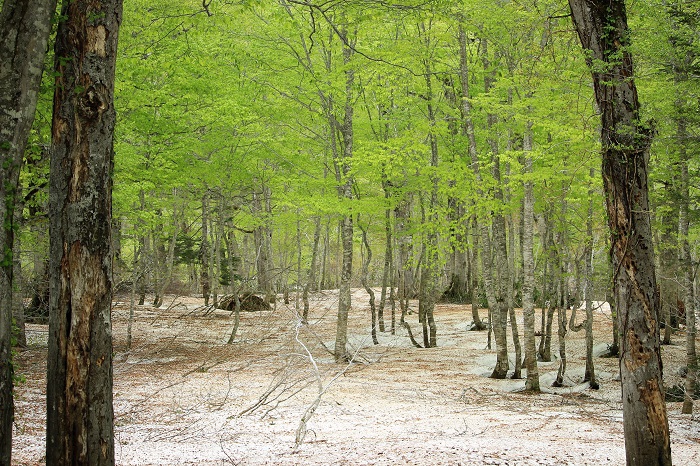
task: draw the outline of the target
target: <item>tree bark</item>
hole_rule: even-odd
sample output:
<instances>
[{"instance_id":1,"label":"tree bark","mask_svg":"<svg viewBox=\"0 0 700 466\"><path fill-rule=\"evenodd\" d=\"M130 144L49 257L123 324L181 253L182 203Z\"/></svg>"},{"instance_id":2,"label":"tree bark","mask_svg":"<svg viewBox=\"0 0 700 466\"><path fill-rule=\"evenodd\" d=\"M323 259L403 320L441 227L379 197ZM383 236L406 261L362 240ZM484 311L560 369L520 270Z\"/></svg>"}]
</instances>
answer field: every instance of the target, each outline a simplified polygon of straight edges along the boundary
<instances>
[{"instance_id":1,"label":"tree bark","mask_svg":"<svg viewBox=\"0 0 700 466\"><path fill-rule=\"evenodd\" d=\"M391 279L392 269L394 265L393 252L393 237L392 232L391 209L386 207L385 212L385 249L382 282L382 286L378 310L379 332L385 332L384 309L387 298L387 289L394 286ZM382 183L385 199L389 200L391 196L390 189L384 173ZM394 289L390 289L388 294L391 295Z\"/></svg>"},{"instance_id":2,"label":"tree bark","mask_svg":"<svg viewBox=\"0 0 700 466\"><path fill-rule=\"evenodd\" d=\"M593 278L593 218L594 194L592 180L595 175L595 169L591 167L589 178L590 187L588 193L588 212L586 224L586 238L584 250L585 258L585 271L584 296L586 311L586 320L585 324L586 340L586 365L584 377L584 381L588 381L590 388L595 389L599 388L595 373L593 350Z\"/></svg>"},{"instance_id":3,"label":"tree bark","mask_svg":"<svg viewBox=\"0 0 700 466\"><path fill-rule=\"evenodd\" d=\"M497 356L497 363L491 375L492 378L505 378L509 367L507 352L505 327L501 318L501 304L506 301L500 301L493 282L491 243L488 227L484 219L478 218L478 229L480 233L482 266L484 279L484 286L489 308L489 327L496 329L492 316L496 316L498 329L496 334ZM477 182L477 194L480 198L484 196L483 190L481 189L482 179L478 157L473 121L471 115L471 107L469 85L469 78L466 55L466 34L460 25L460 77L462 89L462 134L467 136L469 161ZM490 85L487 77L486 87ZM505 310L507 319L507 304ZM490 330L488 336L490 340Z\"/></svg>"},{"instance_id":4,"label":"tree bark","mask_svg":"<svg viewBox=\"0 0 700 466\"><path fill-rule=\"evenodd\" d=\"M368 274L369 276L369 268L372 258L372 251L370 246L366 229L360 223L359 214L358 217L358 226L361 231L363 248L367 255L363 257L361 275L361 281L362 285L369 296L369 302L371 317L371 334L374 346L379 344L377 334L377 314L375 294L373 289L369 285Z\"/></svg>"},{"instance_id":5,"label":"tree bark","mask_svg":"<svg viewBox=\"0 0 700 466\"><path fill-rule=\"evenodd\" d=\"M592 71L596 101L601 114L602 171L611 238L611 249L614 290L621 336L620 366L627 465L668 465L672 463L667 415L665 406L659 338L658 314L659 300L657 292L648 198L647 169L652 131L642 125L639 115L639 103L634 79L632 58L628 50L629 34L624 0L569 0L573 21L584 49L588 51L587 60Z\"/></svg>"},{"instance_id":6,"label":"tree bark","mask_svg":"<svg viewBox=\"0 0 700 466\"><path fill-rule=\"evenodd\" d=\"M56 7L56 0L17 0L3 2L0 17L0 160L0 229L0 464L10 464L14 408L13 399L13 371L11 357L12 310L13 300L13 254L15 206L18 197L19 174L25 149L35 114L51 20Z\"/></svg>"},{"instance_id":7,"label":"tree bark","mask_svg":"<svg viewBox=\"0 0 700 466\"><path fill-rule=\"evenodd\" d=\"M346 79L344 113L342 123L336 122L334 115L331 120L336 123L331 128L331 132L339 131L341 138L342 156L341 160L335 162L335 170L339 197L347 202L353 198L352 188L353 182L350 173L350 160L353 155L353 102L354 70L350 64L353 51L348 44L348 35L345 25L340 32L343 45L343 61L346 68L345 75ZM351 294L350 283L352 276L353 246L353 221L351 213L346 213L341 225L342 259L339 293L339 299L334 354L336 362L343 362L349 360L350 356L347 351L347 326L348 316L351 306Z\"/></svg>"},{"instance_id":8,"label":"tree bark","mask_svg":"<svg viewBox=\"0 0 700 466\"><path fill-rule=\"evenodd\" d=\"M201 219L201 239L199 255L200 263L200 275L202 295L205 301L205 306L208 306L211 294L210 269L210 249L208 229L209 219L209 193L207 188L202 196Z\"/></svg>"},{"instance_id":9,"label":"tree bark","mask_svg":"<svg viewBox=\"0 0 700 466\"><path fill-rule=\"evenodd\" d=\"M303 291L303 315L302 320L308 323L309 305L309 300L308 298L310 290L316 288L316 272L318 260L318 249L320 241L321 231L321 220L319 215L314 220L314 231L311 261L307 275L307 279Z\"/></svg>"},{"instance_id":10,"label":"tree bark","mask_svg":"<svg viewBox=\"0 0 700 466\"><path fill-rule=\"evenodd\" d=\"M540 391L539 372L538 373L535 334L535 320L533 295L535 278L533 246L534 226L534 207L533 182L526 178L524 185L523 216L523 242L522 246L523 266L523 301L525 364L527 375L525 386L526 390L535 391ZM533 158L530 153L532 149L532 123L528 122L523 142L524 156L524 173L526 177L532 173Z\"/></svg>"},{"instance_id":11,"label":"tree bark","mask_svg":"<svg viewBox=\"0 0 700 466\"><path fill-rule=\"evenodd\" d=\"M436 336L436 324L434 318L434 312L438 291L438 276L439 258L437 229L438 217L438 203L439 179L437 172L439 161L437 136L435 132L436 119L433 99L432 80L432 68L429 59L424 60L427 107L427 115L429 127L428 139L430 146L430 160L429 164L434 170L430 177L431 185L430 196L428 204L428 218L424 224L426 228L422 248L423 259L421 263L419 305L419 313L424 330L424 347L437 347ZM429 47L429 33L426 29L425 23L421 23L420 30L424 37L425 45Z\"/></svg>"},{"instance_id":12,"label":"tree bark","mask_svg":"<svg viewBox=\"0 0 700 466\"><path fill-rule=\"evenodd\" d=\"M682 414L693 414L693 399L695 395L698 375L698 361L695 342L696 338L695 300L693 282L693 268L689 238L689 213L690 195L689 191L688 154L685 148L681 146L680 174L681 182L681 198L679 222L679 237L681 245L680 263L682 272L682 286L685 305L686 333L686 349L687 369L684 399L682 409ZM679 128L681 133L685 133L685 125L682 121Z\"/></svg>"},{"instance_id":13,"label":"tree bark","mask_svg":"<svg viewBox=\"0 0 700 466\"><path fill-rule=\"evenodd\" d=\"M111 316L112 278L111 199L115 112L113 102L117 39L122 12L122 0L70 0L63 3L55 50L56 81L52 127L53 143L50 176L50 266L51 285L47 389L47 429L46 462L51 465L87 464L94 465L114 465L112 370L112 339Z\"/></svg>"}]
</instances>

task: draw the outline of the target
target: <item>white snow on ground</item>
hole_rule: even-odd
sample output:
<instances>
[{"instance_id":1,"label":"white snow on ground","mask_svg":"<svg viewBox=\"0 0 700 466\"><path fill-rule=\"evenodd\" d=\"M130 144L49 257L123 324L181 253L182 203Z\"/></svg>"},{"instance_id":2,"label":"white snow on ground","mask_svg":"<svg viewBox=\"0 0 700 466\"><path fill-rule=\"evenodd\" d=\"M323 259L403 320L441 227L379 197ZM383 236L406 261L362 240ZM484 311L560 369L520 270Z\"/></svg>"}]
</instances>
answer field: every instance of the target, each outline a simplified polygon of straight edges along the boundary
<instances>
[{"instance_id":1,"label":"white snow on ground","mask_svg":"<svg viewBox=\"0 0 700 466\"><path fill-rule=\"evenodd\" d=\"M523 465L620 465L625 463L617 360L596 358L596 372L602 388L593 392L583 380L584 355L584 331L567 334L567 370L564 388L551 388L560 360L538 364L544 394L523 394L524 380L495 380L488 378L495 363L495 351L486 349L486 332L467 332L471 318L470 306L439 305L436 311L439 347L430 349L413 348L403 329L378 334L379 346L372 345L366 295L359 289L353 295L348 346L356 357L352 364L336 364L325 348L334 348L336 295L330 292L317 295L312 304L310 326L300 326L292 305L277 304L275 311L242 314L237 343L226 345L234 320L225 310L205 314L198 299L169 297L162 308L137 307L132 350L125 351L128 298L114 308L115 352L114 393L116 458L119 465ZM17 413L13 457L13 465L44 464L45 376L46 326L29 325L30 349L19 356L21 370L28 380L17 387ZM680 403L668 403L674 464L700 464L700 417L680 414ZM683 361L682 333L673 336L678 345L663 348L667 384L679 383L677 372ZM606 352L611 322L603 307L595 315L596 356ZM304 443L294 444L302 417L319 394L319 379L324 392L317 408L307 422ZM415 313L407 317L416 339L423 341ZM555 335L551 354L559 355ZM391 311L384 312L388 330ZM522 315L517 319L522 335ZM510 347L511 368L515 358Z\"/></svg>"}]
</instances>

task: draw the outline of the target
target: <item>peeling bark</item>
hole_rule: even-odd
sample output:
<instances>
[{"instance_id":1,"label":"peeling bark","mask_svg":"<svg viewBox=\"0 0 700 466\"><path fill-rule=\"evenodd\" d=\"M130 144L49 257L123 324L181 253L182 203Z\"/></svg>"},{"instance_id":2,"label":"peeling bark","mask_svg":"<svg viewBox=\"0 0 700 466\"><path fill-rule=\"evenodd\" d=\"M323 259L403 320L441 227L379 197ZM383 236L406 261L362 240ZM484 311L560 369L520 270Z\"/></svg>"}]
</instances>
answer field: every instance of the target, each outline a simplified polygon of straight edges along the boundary
<instances>
[{"instance_id":1,"label":"peeling bark","mask_svg":"<svg viewBox=\"0 0 700 466\"><path fill-rule=\"evenodd\" d=\"M649 150L653 132L640 122L638 97L633 75L633 61L628 49L629 41L625 3L621 0L569 0L573 21L584 49L589 52L587 59L592 72L596 99L601 115L602 171L610 231L614 291L621 337L620 366L627 465L671 465L671 454L668 423L663 393L658 317L659 299L656 286L655 264L650 221L647 178Z\"/></svg>"},{"instance_id":2,"label":"peeling bark","mask_svg":"<svg viewBox=\"0 0 700 466\"><path fill-rule=\"evenodd\" d=\"M56 465L78 464L102 465L114 464L113 421L111 300L112 294L111 179L115 114L113 103L114 76L118 30L121 20L121 0L97 1L72 0L64 2L55 51L56 82L52 131L53 150L50 175L50 318L47 390L47 464Z\"/></svg>"}]
</instances>

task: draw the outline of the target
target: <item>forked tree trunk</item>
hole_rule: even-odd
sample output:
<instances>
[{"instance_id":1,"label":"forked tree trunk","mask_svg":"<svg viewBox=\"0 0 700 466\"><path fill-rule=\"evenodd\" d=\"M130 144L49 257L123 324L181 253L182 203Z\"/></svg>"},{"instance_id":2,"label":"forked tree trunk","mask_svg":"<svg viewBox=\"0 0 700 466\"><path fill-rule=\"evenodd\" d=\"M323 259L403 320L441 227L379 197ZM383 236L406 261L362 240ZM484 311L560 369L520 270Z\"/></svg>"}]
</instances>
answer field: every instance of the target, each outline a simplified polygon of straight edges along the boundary
<instances>
[{"instance_id":1,"label":"forked tree trunk","mask_svg":"<svg viewBox=\"0 0 700 466\"><path fill-rule=\"evenodd\" d=\"M657 315L659 303L656 291L655 263L650 221L647 180L649 149L653 132L641 124L631 56L628 49L630 40L624 0L569 0L573 20L592 71L596 99L601 115L602 171L610 231L613 279L621 337L620 366L627 465L668 465L672 464L668 423L664 395Z\"/></svg>"},{"instance_id":2,"label":"forked tree trunk","mask_svg":"<svg viewBox=\"0 0 700 466\"><path fill-rule=\"evenodd\" d=\"M112 337L111 314L112 280L111 199L115 113L113 102L116 53L118 30L121 20L121 0L92 1L72 0L64 2L55 47L55 65L56 79L52 128L53 151L50 170L50 273L51 279L47 390L47 426L46 463L52 465L84 464L114 465L112 370Z\"/></svg>"}]
</instances>

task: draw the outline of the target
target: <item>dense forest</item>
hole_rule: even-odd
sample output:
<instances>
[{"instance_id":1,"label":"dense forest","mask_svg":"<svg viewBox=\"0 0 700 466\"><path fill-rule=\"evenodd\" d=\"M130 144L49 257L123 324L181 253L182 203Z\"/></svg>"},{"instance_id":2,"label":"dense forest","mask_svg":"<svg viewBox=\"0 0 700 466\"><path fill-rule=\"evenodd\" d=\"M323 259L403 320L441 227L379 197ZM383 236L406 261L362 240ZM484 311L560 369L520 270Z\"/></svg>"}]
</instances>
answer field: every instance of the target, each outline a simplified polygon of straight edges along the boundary
<instances>
[{"instance_id":1,"label":"dense forest","mask_svg":"<svg viewBox=\"0 0 700 466\"><path fill-rule=\"evenodd\" d=\"M487 331L499 354L491 378L526 377L525 388L538 391L537 361L549 361L562 350L561 377L566 369L565 343L567 331L587 332L586 382L597 389L592 350L593 302L608 302L623 318L609 336L611 355L641 353L620 365L633 375L624 380L656 417L651 436L664 432L665 410L643 394L663 393L658 345L674 343L688 346L684 411L691 412L696 388L695 316L698 306L700 245L700 1L687 0L591 1L391 1L369 0L187 1L135 0L122 2L67 2L46 27L45 52L31 52L45 64L37 82L36 112L17 174L18 190L2 187L11 208L3 206L4 230L11 230L2 265L13 280L3 282L2 314L11 308L18 328L16 344L24 343L24 322L51 323L49 365L68 378L61 366L62 324L54 309L71 302L52 274L74 259L103 292L95 301L110 299L106 291L133 303L162 306L166 295L199 295L208 307L238 309L249 296L292 303L302 321L310 319L309 295L320 290L339 289L333 357L340 363L349 361L347 324L352 288L366 289L370 299L372 336L407 328L415 347L439 347L442 333L433 316L437 302L471 304L471 329ZM100 258L65 245L89 242L102 234L109 242L111 279L96 279ZM107 156L83 167L60 160L82 136L68 136L74 129ZM111 198L51 214L87 192L77 184L87 181L95 189L111 187ZM113 108L100 84L68 83L68 73L106 75L113 66ZM667 424L664 443L637 451L670 465ZM89 5L81 17L89 32L73 36L71 3ZM409 329L409 300L417 300L418 328ZM3 40L8 12L17 1L2 2ZM3 69L2 93L16 92ZM518 328L515 309L524 310L524 328ZM626 442L647 442L626 429ZM642 361L653 366L647 375L636 370ZM8 152L2 152L4 170L12 170ZM626 422L641 414L625 407ZM509 345L516 353L514 368L508 362ZM72 105L72 94L92 96ZM628 456L628 464L653 464L645 461ZM83 125L75 115L100 122ZM84 226L72 230L72 219Z\"/></svg>"}]
</instances>

